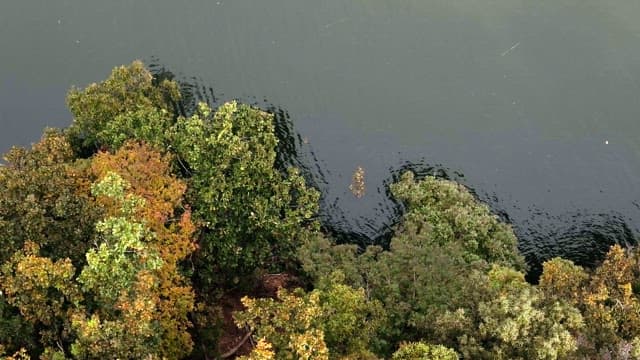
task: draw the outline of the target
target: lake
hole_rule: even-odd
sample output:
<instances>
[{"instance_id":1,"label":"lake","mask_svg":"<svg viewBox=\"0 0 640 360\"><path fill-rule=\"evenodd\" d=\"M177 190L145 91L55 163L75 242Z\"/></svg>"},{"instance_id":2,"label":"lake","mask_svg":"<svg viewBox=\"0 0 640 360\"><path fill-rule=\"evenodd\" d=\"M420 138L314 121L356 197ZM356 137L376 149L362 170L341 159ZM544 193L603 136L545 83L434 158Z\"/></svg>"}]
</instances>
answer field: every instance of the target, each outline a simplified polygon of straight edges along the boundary
<instances>
[{"instance_id":1,"label":"lake","mask_svg":"<svg viewBox=\"0 0 640 360\"><path fill-rule=\"evenodd\" d=\"M106 78L114 66L141 59L158 71L169 70L201 99L214 103L235 98L278 109L290 120L299 136L300 160L306 164L324 193L324 216L333 229L349 234L360 242L372 242L395 222L396 207L386 194L385 185L403 168L444 175L465 183L497 213L512 222L520 238L520 248L534 269L544 260L561 254L582 264L593 264L612 243L634 244L640 223L640 120L640 2L623 0L314 0L193 0L189 1L131 0L14 0L0 3L0 150L5 153L11 145L27 145L38 139L44 126L67 126L71 119L63 101L69 86L82 86ZM349 189L352 175L359 166L365 171L366 194L356 198Z\"/></svg>"}]
</instances>

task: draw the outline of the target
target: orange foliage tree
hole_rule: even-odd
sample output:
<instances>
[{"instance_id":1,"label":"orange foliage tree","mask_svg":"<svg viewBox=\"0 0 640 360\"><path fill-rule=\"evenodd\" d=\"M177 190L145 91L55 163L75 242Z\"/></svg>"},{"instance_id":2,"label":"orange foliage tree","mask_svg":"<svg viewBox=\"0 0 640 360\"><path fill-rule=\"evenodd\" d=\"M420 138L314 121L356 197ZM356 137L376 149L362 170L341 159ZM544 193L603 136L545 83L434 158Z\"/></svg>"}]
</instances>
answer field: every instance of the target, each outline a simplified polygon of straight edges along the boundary
<instances>
[{"instance_id":1,"label":"orange foliage tree","mask_svg":"<svg viewBox=\"0 0 640 360\"><path fill-rule=\"evenodd\" d=\"M610 357L630 349L640 354L640 295L637 289L637 284L640 279L640 264L637 250L627 251L615 244L607 254L602 264L592 272L588 272L569 261L557 258L545 263L540 281L540 287L548 298L567 300L579 308L583 315L586 325L578 338L580 341L581 351L588 356L596 356Z\"/></svg>"},{"instance_id":2,"label":"orange foliage tree","mask_svg":"<svg viewBox=\"0 0 640 360\"><path fill-rule=\"evenodd\" d=\"M102 210L88 193L89 180L84 169L84 161L76 161L66 136L55 130L46 130L40 141L34 144L31 149L15 147L4 157L6 165L0 167L0 343L6 346L6 351L16 351L20 346L32 350L41 347L60 346L71 340L67 312L72 307L68 299L78 300L78 293L73 288L72 280L76 269L86 263L85 254L94 238L95 224L102 215Z\"/></svg>"},{"instance_id":3,"label":"orange foliage tree","mask_svg":"<svg viewBox=\"0 0 640 360\"><path fill-rule=\"evenodd\" d=\"M171 157L153 150L147 145L135 142L128 142L114 154L103 152L98 153L92 161L91 170L96 178L101 179L112 173L118 174L128 186L127 193L143 200L144 206L136 207L133 213L135 219L144 225L149 234L145 238L145 244L150 252L158 255L162 263L151 274L157 278L157 288L150 287L146 290L154 293L157 309L151 316L160 324L162 334L160 344L160 354L173 358L189 354L193 345L187 329L191 326L187 314L194 309L194 295L188 279L180 271L179 263L187 258L195 249L193 238L195 227L191 219L191 211L182 201L186 186L183 182L170 174ZM119 211L112 197L97 197L111 215Z\"/></svg>"}]
</instances>

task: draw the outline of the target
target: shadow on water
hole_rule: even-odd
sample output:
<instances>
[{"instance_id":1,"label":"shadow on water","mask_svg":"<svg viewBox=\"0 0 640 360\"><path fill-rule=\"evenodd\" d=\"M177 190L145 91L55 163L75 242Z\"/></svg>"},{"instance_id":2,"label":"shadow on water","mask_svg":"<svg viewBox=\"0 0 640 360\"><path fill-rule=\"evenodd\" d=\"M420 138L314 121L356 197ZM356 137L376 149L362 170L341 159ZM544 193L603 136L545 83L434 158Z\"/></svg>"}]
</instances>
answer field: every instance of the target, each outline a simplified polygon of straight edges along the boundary
<instances>
[{"instance_id":1,"label":"shadow on water","mask_svg":"<svg viewBox=\"0 0 640 360\"><path fill-rule=\"evenodd\" d=\"M559 216L551 216L539 210L533 210L529 219L521 223L513 224L520 241L519 248L530 267L527 280L533 281L537 280L542 271L542 263L554 257L560 257L571 260L578 265L589 267L599 264L611 246L617 244L623 247L635 246L637 242L634 232L630 227L628 218L618 213L591 213L587 210L568 212Z\"/></svg>"},{"instance_id":2,"label":"shadow on water","mask_svg":"<svg viewBox=\"0 0 640 360\"><path fill-rule=\"evenodd\" d=\"M456 181L463 184L478 198L488 204L492 211L504 221L512 225L519 240L519 249L529 265L528 281L537 282L542 270L542 263L554 257L563 257L583 266L590 267L598 264L612 245L632 246L637 244L634 230L630 226L631 220L619 213L593 213L586 210L573 210L560 215L553 215L532 206L524 211L525 216L514 219L506 208L507 204L496 193L487 193L470 185L462 172L451 169L441 164L434 164L424 159L412 161L402 160L400 165L389 168L389 175L381 186L375 187L377 203L373 204L374 214L367 217L359 217L346 213L338 197L328 198L327 194L333 185L327 178L334 177L330 169L317 157L312 145L295 130L294 121L287 110L264 99L259 100L255 97L246 97L238 100L260 108L274 115L276 135L279 141L276 167L282 171L291 166L299 168L309 184L321 192L319 219L323 230L334 238L337 243L352 243L363 247L374 244L387 247L404 212L403 205L395 200L389 190L389 185L398 180L402 173L412 170L418 179L430 176ZM178 115L188 116L194 112L198 102L203 101L215 108L221 104L225 95L216 91L197 77L177 77L153 58L149 67L157 80L178 80L182 96L181 102L175 104Z\"/></svg>"}]
</instances>

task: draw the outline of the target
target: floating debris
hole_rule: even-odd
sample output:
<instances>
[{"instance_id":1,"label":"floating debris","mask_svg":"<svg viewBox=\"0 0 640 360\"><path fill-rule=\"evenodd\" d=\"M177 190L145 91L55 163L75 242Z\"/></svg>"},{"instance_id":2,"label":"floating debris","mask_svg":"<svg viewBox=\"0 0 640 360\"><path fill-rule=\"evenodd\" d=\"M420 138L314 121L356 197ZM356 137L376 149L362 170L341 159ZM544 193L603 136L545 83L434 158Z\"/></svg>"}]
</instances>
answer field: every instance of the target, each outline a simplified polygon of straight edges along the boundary
<instances>
[{"instance_id":1,"label":"floating debris","mask_svg":"<svg viewBox=\"0 0 640 360\"><path fill-rule=\"evenodd\" d=\"M511 48L510 48L502 53L501 56L504 56L511 52L513 50L517 48L520 44L520 42L515 43Z\"/></svg>"},{"instance_id":2,"label":"floating debris","mask_svg":"<svg viewBox=\"0 0 640 360\"><path fill-rule=\"evenodd\" d=\"M352 181L349 188L353 194L356 198L360 198L364 196L366 190L364 177L365 173L364 169L360 166L358 166L352 176Z\"/></svg>"}]
</instances>

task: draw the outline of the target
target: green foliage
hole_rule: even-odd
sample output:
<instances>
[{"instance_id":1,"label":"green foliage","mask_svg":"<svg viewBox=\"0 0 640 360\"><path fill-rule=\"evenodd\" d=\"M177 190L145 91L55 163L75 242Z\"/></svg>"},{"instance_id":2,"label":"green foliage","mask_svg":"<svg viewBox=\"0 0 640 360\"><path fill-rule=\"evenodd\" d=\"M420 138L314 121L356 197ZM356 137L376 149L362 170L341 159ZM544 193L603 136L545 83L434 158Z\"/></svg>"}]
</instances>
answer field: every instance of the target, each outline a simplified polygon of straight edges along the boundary
<instances>
[{"instance_id":1,"label":"green foliage","mask_svg":"<svg viewBox=\"0 0 640 360\"><path fill-rule=\"evenodd\" d=\"M275 135L272 115L248 106L232 102L223 105L213 114L206 104L200 104L198 112L190 118L179 118L171 134L175 149L191 170L189 199L197 218L204 228L200 243L198 276L202 285L209 287L219 284L233 284L267 264L272 268L280 268L291 260L295 247L307 233L305 226L316 213L319 194L313 189L306 186L303 178L295 168L289 169L286 175L279 172L275 167L277 139Z\"/></svg>"},{"instance_id":2,"label":"green foliage","mask_svg":"<svg viewBox=\"0 0 640 360\"><path fill-rule=\"evenodd\" d=\"M586 356L600 356L618 359L628 358L626 353L637 348L634 344L640 331L640 299L635 286L640 278L640 274L637 250L629 252L616 245L611 248L601 266L589 273L567 260L554 259L544 264L540 287L550 297L562 299L575 305L583 314L586 325L578 336L580 340L580 352Z\"/></svg>"},{"instance_id":3,"label":"green foliage","mask_svg":"<svg viewBox=\"0 0 640 360\"><path fill-rule=\"evenodd\" d=\"M318 287L313 293L319 293L321 311L320 320L326 343L332 358L365 358L371 356L370 351L375 350L378 346L377 332L384 322L386 315L381 303L376 300L368 300L363 288L355 289L344 284L344 275L339 272L335 272Z\"/></svg>"},{"instance_id":4,"label":"green foliage","mask_svg":"<svg viewBox=\"0 0 640 360\"><path fill-rule=\"evenodd\" d=\"M102 215L100 210L94 203L88 193L84 193L86 178L79 163L73 163L73 154L66 138L56 131L47 130L39 142L30 149L14 148L5 156L6 166L0 167L0 238L2 242L0 249L0 264L5 262L29 240L38 245L43 255L58 259L70 258L77 267L84 263L84 255L92 238L95 223Z\"/></svg>"},{"instance_id":5,"label":"green foliage","mask_svg":"<svg viewBox=\"0 0 640 360\"><path fill-rule=\"evenodd\" d=\"M277 359L305 358L309 356L317 356L334 359L365 359L374 357L370 350L375 347L378 328L384 320L384 312L380 302L366 300L363 288L355 289L342 284L342 273L336 273L320 288L308 294L299 289L293 292L282 289L278 291L278 299L251 299L246 297L241 300L248 310L234 314L238 327L247 326L254 330L254 335L259 339L263 339L271 346ZM311 342L314 337L317 342ZM312 352L303 354L306 350Z\"/></svg>"},{"instance_id":6,"label":"green foliage","mask_svg":"<svg viewBox=\"0 0 640 360\"><path fill-rule=\"evenodd\" d=\"M323 331L318 320L322 312L319 294L315 293L307 295L300 290L291 293L285 289L279 289L276 300L268 298L260 299L243 298L242 302L247 310L234 315L238 328L248 327L253 330L256 337L265 340L272 345L276 359L329 359Z\"/></svg>"},{"instance_id":7,"label":"green foliage","mask_svg":"<svg viewBox=\"0 0 640 360\"><path fill-rule=\"evenodd\" d=\"M0 359L2 359L3 347L5 352L15 352L22 348L27 348L34 349L36 345L33 326L20 315L19 310L9 304L4 294L0 292Z\"/></svg>"},{"instance_id":8,"label":"green foliage","mask_svg":"<svg viewBox=\"0 0 640 360\"><path fill-rule=\"evenodd\" d=\"M132 234L127 240L127 247L143 258L146 271L150 271L157 280L157 288L152 288L154 292L150 294L157 305L157 310L151 315L160 326L160 355L170 358L177 358L189 353L192 347L192 340L188 331L191 326L188 314L194 310L194 294L189 279L184 276L179 265L195 250L194 237L195 227L191 220L191 213L187 205L183 203L183 196L186 189L184 182L170 175L171 157L153 150L146 145L134 142L127 142L114 154L100 152L93 159L91 169L95 176L104 180L92 187L99 201L111 210L113 225L106 222L101 230L107 229L111 237L117 237L123 234ZM133 222L118 224L123 216L139 220L137 224ZM114 170L119 175L114 178Z\"/></svg>"},{"instance_id":9,"label":"green foliage","mask_svg":"<svg viewBox=\"0 0 640 360\"><path fill-rule=\"evenodd\" d=\"M310 237L297 253L304 270L318 282L337 269L345 274L346 283L352 286L364 288L367 296L381 301L386 309L389 322L382 335L386 339L388 351L398 341L414 341L433 338L435 330L433 324L438 315L447 310L453 310L474 301L467 292L470 273L476 270L485 271L491 261L523 268L523 261L515 246L516 239L510 227L501 223L463 187L448 181L429 178L415 183L412 173L405 173L399 183L392 185L392 191L397 198L405 202L407 209L403 222L392 239L388 252L376 246L369 247L359 256L356 247L351 245L332 245L330 241L320 236Z\"/></svg>"},{"instance_id":10,"label":"green foliage","mask_svg":"<svg viewBox=\"0 0 640 360\"><path fill-rule=\"evenodd\" d=\"M135 196L125 197L125 189L128 185L117 173L110 173L92 187L93 196L106 196L120 201L122 216L113 216L101 221L96 224L96 230L101 236L101 242L97 249L90 249L87 253L87 264L78 278L85 291L92 291L95 295L97 300L107 307L112 307L122 292L131 287L138 273L143 270L155 270L162 264L158 254L151 252L144 242L145 238L152 236L143 224L128 219L138 207L144 206L144 200Z\"/></svg>"},{"instance_id":11,"label":"green foliage","mask_svg":"<svg viewBox=\"0 0 640 360\"><path fill-rule=\"evenodd\" d=\"M403 343L397 351L393 354L392 359L397 360L457 360L459 355L453 350L440 345L432 345L422 342L415 342L413 343Z\"/></svg>"},{"instance_id":12,"label":"green foliage","mask_svg":"<svg viewBox=\"0 0 640 360\"><path fill-rule=\"evenodd\" d=\"M448 311L439 317L436 323L443 343L448 343L454 340L452 344L465 358L480 359L567 359L577 350L577 343L572 334L583 327L583 320L578 310L566 303L559 301L547 301L539 290L525 282L523 274L514 270L494 265L491 271L487 274L476 272L470 281L475 300L469 307L458 309L452 312Z\"/></svg>"},{"instance_id":13,"label":"green foliage","mask_svg":"<svg viewBox=\"0 0 640 360\"><path fill-rule=\"evenodd\" d=\"M359 254L359 246L351 244L344 244L336 245L324 235L320 233L314 233L306 239L302 245L298 248L297 257L303 269L312 279L317 286L323 286L319 284L326 279L331 279L331 274L337 270L343 274L345 283L356 288L364 288L368 297L371 291L368 281L367 269L371 266L375 266L377 255L383 251L381 247L375 246L368 246L364 254Z\"/></svg>"},{"instance_id":14,"label":"green foliage","mask_svg":"<svg viewBox=\"0 0 640 360\"><path fill-rule=\"evenodd\" d=\"M73 115L73 124L66 130L77 154L93 153L102 148L116 150L129 138L159 146L164 144L164 133L174 121L173 104L181 97L176 82L165 80L158 84L154 83L153 77L140 61L135 61L130 65L115 68L108 79L98 84L92 84L82 90L72 89L69 93L67 99L68 106Z\"/></svg>"},{"instance_id":15,"label":"green foliage","mask_svg":"<svg viewBox=\"0 0 640 360\"><path fill-rule=\"evenodd\" d=\"M285 175L275 168L277 143L272 115L245 105L232 102L222 105L215 113L206 104L199 104L197 113L187 118L176 118L172 111L172 104L180 98L176 82L166 81L156 85L152 76L139 61L128 66L116 68L108 79L98 84L93 84L82 90L73 89L69 94L68 103L75 120L67 132L77 153L92 153L100 149L116 150L130 139L142 141L162 150L172 152L189 179L189 202L194 210L195 217L202 226L197 276L208 293L222 284L227 285L237 283L267 263L272 270L289 264L296 246L307 233L304 227L316 213L319 194L306 186L303 178L296 169L289 169Z\"/></svg>"},{"instance_id":16,"label":"green foliage","mask_svg":"<svg viewBox=\"0 0 640 360\"><path fill-rule=\"evenodd\" d=\"M307 185L297 169L277 169L277 143L273 115L232 101L214 110L202 103L191 117L178 117L173 109L180 96L176 82L155 80L140 62L114 69L107 81L70 91L67 101L75 119L65 133L50 130L29 150L15 147L5 156L6 166L0 166L0 358L28 359L30 355L45 360L104 358L179 359L191 354L191 319L206 319L196 333L205 334L210 321L204 310L214 309L216 296L233 288L249 288L256 272L297 269L299 263L314 282L315 290L309 292L280 290L277 299L243 299L246 310L235 315L238 326L251 328L258 343L247 359L373 359L378 355L399 359L488 359L552 359L585 358L640 359L640 252L613 247L600 267L590 272L562 258L545 262L539 287L524 282L524 259L517 253L515 233L464 187L450 181L428 178L417 182L409 172L390 188L394 196L407 209L387 251L378 246L334 245L319 232L315 218L320 194ZM196 314L195 293L188 275L194 275L204 311ZM363 185L361 168L354 174L355 185ZM179 169L181 180L170 172Z\"/></svg>"},{"instance_id":17,"label":"green foliage","mask_svg":"<svg viewBox=\"0 0 640 360\"><path fill-rule=\"evenodd\" d=\"M485 204L481 203L463 186L454 182L428 177L421 181L415 182L413 173L405 172L399 182L391 185L391 191L394 196L405 204L407 211L403 218L403 229L398 236L410 236L419 238L424 246L433 245L441 246L452 243L458 244L463 250L463 259L468 262L483 261L490 263L496 263L520 269L524 269L524 261L517 251L517 240L510 226L499 221L497 217L493 215Z\"/></svg>"}]
</instances>

